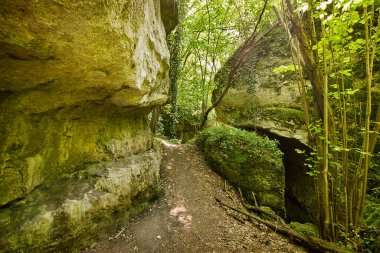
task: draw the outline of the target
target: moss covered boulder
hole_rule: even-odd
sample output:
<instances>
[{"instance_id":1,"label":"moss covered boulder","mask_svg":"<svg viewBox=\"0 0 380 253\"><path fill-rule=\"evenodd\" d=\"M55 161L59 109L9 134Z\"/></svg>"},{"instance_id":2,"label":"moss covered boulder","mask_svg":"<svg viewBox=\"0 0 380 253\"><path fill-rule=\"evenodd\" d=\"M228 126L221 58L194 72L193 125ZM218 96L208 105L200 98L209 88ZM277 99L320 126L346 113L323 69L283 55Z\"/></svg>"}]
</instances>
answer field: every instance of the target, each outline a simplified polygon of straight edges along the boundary
<instances>
[{"instance_id":1,"label":"moss covered boulder","mask_svg":"<svg viewBox=\"0 0 380 253\"><path fill-rule=\"evenodd\" d=\"M219 105L215 108L218 120L225 123L241 128L250 129L261 129L283 137L296 139L305 144L308 142L307 131L305 124L304 116L301 106L301 99L298 86L297 75L294 69L293 62L289 50L287 38L281 27L278 27L265 36L248 58L247 63L238 71L236 80ZM240 57L237 50L236 52L218 74L216 79L218 87L213 96L214 101L220 95L226 85L231 63L235 58Z\"/></svg>"},{"instance_id":2,"label":"moss covered boulder","mask_svg":"<svg viewBox=\"0 0 380 253\"><path fill-rule=\"evenodd\" d=\"M284 215L285 209L284 205L285 181L285 172L282 160L282 153L278 148L276 142L250 132L229 127L221 126L215 126L200 133L196 140L197 145L204 153L206 160L213 169L224 178L233 184L236 188L240 188L245 198L249 200L253 201L253 197L252 193L254 193L259 205L267 206Z\"/></svg>"}]
</instances>

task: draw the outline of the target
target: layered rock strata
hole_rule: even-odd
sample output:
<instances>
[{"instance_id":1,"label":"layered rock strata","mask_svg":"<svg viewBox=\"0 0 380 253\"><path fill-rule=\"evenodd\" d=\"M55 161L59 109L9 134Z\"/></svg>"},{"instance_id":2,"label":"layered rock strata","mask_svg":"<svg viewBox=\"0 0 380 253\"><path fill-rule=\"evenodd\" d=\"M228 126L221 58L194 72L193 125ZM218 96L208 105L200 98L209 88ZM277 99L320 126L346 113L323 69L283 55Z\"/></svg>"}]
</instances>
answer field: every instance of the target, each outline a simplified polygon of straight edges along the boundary
<instances>
[{"instance_id":1,"label":"layered rock strata","mask_svg":"<svg viewBox=\"0 0 380 253\"><path fill-rule=\"evenodd\" d=\"M159 155L153 148L153 136L148 126L148 115L152 107L164 104L168 98L168 86L169 54L166 43L165 25L161 17L161 6L175 6L174 0L67 1L5 0L0 5L0 223L1 228L0 247L10 251L49 250L79 238L98 221L106 219L112 220L112 213L123 218L130 208L149 199L156 194L158 185ZM170 17L165 20L167 33L173 26L174 20ZM106 227L105 223L99 222L99 227ZM91 166L100 166L96 171Z\"/></svg>"}]
</instances>

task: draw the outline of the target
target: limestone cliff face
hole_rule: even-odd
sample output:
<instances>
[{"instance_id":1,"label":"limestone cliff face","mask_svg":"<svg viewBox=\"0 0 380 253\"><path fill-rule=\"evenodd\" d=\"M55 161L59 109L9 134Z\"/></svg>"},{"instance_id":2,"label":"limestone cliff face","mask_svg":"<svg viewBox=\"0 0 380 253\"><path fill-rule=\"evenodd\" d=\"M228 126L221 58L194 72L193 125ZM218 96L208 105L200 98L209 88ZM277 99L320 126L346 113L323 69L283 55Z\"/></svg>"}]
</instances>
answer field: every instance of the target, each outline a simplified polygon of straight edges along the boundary
<instances>
[{"instance_id":1,"label":"limestone cliff face","mask_svg":"<svg viewBox=\"0 0 380 253\"><path fill-rule=\"evenodd\" d=\"M25 240L18 238L9 239L4 233L8 232L18 234L10 228L23 227L23 233L27 233L31 217L24 215L16 221L9 221L10 209L27 205L35 217L43 217L32 222L43 225L41 230L45 237L51 237L52 226L59 224L55 215L57 211L65 213L64 217L78 217L92 212L90 208L101 209L120 205L131 206L133 196L146 191L158 182L159 156L153 149L153 137L147 125L147 116L151 108L165 103L168 98L168 87L169 53L167 48L165 27L168 32L176 21L166 17L165 25L162 20L160 2L165 6L174 6L174 0L119 0L115 1L101 0L80 0L76 1L56 0L4 0L0 7L0 206L8 206L0 210L0 227L8 226L0 237L0 245L17 250L17 240L32 244L39 235ZM85 201L74 208L64 201L50 205L37 206L38 212L29 206L39 199L36 192L49 195L47 190L63 180L75 178L88 170L88 164L124 159L132 155L138 156L117 168L125 170L109 179L112 172L110 166L100 173L90 173L96 180L83 181L87 186L78 194L72 195L70 201ZM111 191L106 187L121 185L119 181L125 179L130 188ZM89 195L95 190L113 194L106 196L100 193ZM104 187L99 185L102 178L108 182ZM103 196L101 201L95 201L99 196ZM106 198L113 200L107 204Z\"/></svg>"},{"instance_id":2,"label":"limestone cliff face","mask_svg":"<svg viewBox=\"0 0 380 253\"><path fill-rule=\"evenodd\" d=\"M60 173L71 166L108 159L149 149L153 142L144 121L148 110L140 109L163 103L167 100L169 56L165 40L165 30L160 18L160 6L158 1L149 0L141 1L44 1L14 0L2 2L0 9L2 16L0 23L0 50L1 138L1 162L2 174L0 185L0 206L21 197L43 182L53 174Z\"/></svg>"},{"instance_id":3,"label":"limestone cliff face","mask_svg":"<svg viewBox=\"0 0 380 253\"><path fill-rule=\"evenodd\" d=\"M274 70L282 66L288 66L293 64L288 48L287 38L280 28L276 28L265 37L261 44L258 45L250 56L246 66L239 70L237 79L220 104L216 109L217 116L220 121L242 128L255 129L262 129L278 135L289 138L294 138L305 144L307 143L307 131L305 127L303 113L300 106L301 102L296 75L295 72L275 73ZM217 95L221 93L226 81L226 73L228 70L228 63L219 74L217 81L219 82L219 87L216 92Z\"/></svg>"}]
</instances>

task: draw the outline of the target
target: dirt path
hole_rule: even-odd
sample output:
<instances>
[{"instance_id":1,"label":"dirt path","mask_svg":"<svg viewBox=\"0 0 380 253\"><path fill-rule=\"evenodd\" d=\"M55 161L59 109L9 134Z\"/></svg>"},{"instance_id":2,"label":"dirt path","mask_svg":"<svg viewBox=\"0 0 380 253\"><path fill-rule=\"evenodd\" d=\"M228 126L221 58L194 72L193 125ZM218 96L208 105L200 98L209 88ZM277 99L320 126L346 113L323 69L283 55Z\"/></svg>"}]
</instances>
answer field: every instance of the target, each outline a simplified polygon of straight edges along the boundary
<instances>
[{"instance_id":1,"label":"dirt path","mask_svg":"<svg viewBox=\"0 0 380 253\"><path fill-rule=\"evenodd\" d=\"M269 252L307 252L302 248L291 243L288 239L276 234L261 224L253 225L242 217L238 220L231 215L230 211L226 210L215 201L215 197L231 202L224 190L226 186L225 182L208 168L203 159L201 154L195 147L188 145L172 145L165 142L163 158L162 177L165 190L164 197L154 203L150 210L128 224L111 238L117 235L117 239L108 240L101 242L95 247L85 252L161 252L165 253L174 252Z\"/></svg>"}]
</instances>

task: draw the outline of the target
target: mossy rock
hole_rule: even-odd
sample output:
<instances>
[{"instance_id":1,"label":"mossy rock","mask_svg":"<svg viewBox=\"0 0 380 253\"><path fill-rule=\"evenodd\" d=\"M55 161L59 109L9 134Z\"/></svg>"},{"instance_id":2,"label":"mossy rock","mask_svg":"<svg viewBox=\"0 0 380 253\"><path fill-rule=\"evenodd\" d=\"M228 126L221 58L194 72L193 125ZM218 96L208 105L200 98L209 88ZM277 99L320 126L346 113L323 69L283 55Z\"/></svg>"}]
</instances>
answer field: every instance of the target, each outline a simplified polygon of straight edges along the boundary
<instances>
[{"instance_id":1,"label":"mossy rock","mask_svg":"<svg viewBox=\"0 0 380 253\"><path fill-rule=\"evenodd\" d=\"M176 24L175 0L147 1L134 0L118 1L70 1L66 0L48 1L3 0L0 9L0 46L0 188L0 207L25 197L37 187L49 185L62 175L68 173L85 164L111 160L151 149L152 135L148 125L147 116L153 107L165 104L168 98L169 86L169 55L163 21L172 27Z\"/></svg>"},{"instance_id":2,"label":"mossy rock","mask_svg":"<svg viewBox=\"0 0 380 253\"><path fill-rule=\"evenodd\" d=\"M282 161L282 152L277 148L278 143L270 140L266 137L259 136L254 133L230 127L222 126L215 126L204 131L199 134L196 141L198 147L202 150L209 165L219 174L237 188L240 188L245 198L249 200L253 201L253 197L252 193L256 194L256 198L260 205L268 206L277 212L284 214L284 205L285 173Z\"/></svg>"},{"instance_id":3,"label":"mossy rock","mask_svg":"<svg viewBox=\"0 0 380 253\"><path fill-rule=\"evenodd\" d=\"M266 108L261 108L260 112L261 116L261 117L273 119L279 121L288 122L292 121L296 124L299 125L303 125L305 121L305 119L303 111L296 109L281 107L268 107Z\"/></svg>"},{"instance_id":4,"label":"mossy rock","mask_svg":"<svg viewBox=\"0 0 380 253\"><path fill-rule=\"evenodd\" d=\"M297 77L295 71L281 72L274 71L281 67L294 67L293 62L289 53L286 35L280 27L267 34L250 55L243 55L248 58L246 64L241 68L237 72L235 80L226 94L223 99L215 109L219 121L239 128L250 129L262 129L282 137L297 139L304 144L308 145L308 132L305 125L304 114L301 107L301 96L299 90ZM217 74L216 79L217 88L213 93L213 102L219 97L226 85L227 79L231 64L241 51L237 50L230 58Z\"/></svg>"},{"instance_id":5,"label":"mossy rock","mask_svg":"<svg viewBox=\"0 0 380 253\"><path fill-rule=\"evenodd\" d=\"M303 223L295 222L291 222L290 225L290 227L300 233L304 234L308 236L313 236L317 237L319 236L319 232L318 228L315 224L309 223Z\"/></svg>"},{"instance_id":6,"label":"mossy rock","mask_svg":"<svg viewBox=\"0 0 380 253\"><path fill-rule=\"evenodd\" d=\"M96 241L108 235L131 218L146 209L149 205L149 201L156 199L162 193L159 178L159 172L161 157L158 150L150 150L145 152L123 158L110 162L103 162L85 166L80 170L56 181L51 185L37 188L25 198L10 205L6 208L0 209L0 252L64 252L75 252L82 247L88 247Z\"/></svg>"}]
</instances>

